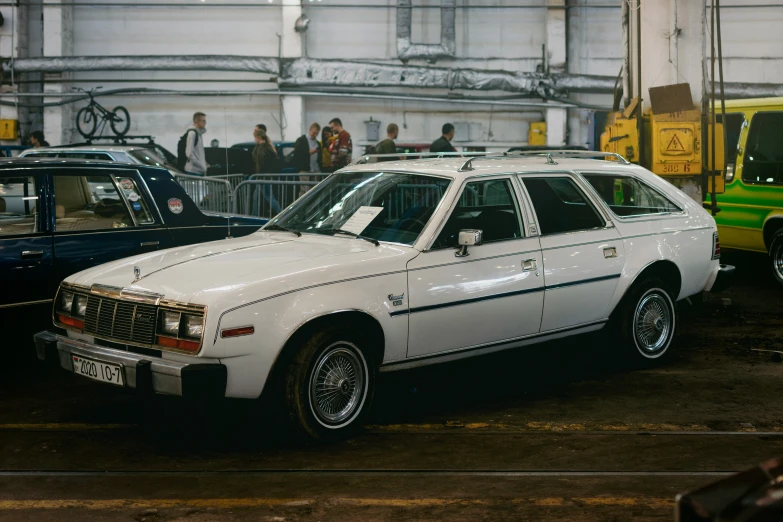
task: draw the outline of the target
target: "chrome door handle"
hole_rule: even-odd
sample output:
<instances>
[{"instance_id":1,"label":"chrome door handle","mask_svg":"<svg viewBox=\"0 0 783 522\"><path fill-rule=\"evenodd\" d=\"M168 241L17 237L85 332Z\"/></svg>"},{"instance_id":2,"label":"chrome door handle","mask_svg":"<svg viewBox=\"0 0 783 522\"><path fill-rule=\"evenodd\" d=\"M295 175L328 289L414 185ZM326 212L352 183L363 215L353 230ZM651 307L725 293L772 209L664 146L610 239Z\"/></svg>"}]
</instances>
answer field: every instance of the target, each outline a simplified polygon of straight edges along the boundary
<instances>
[{"instance_id":1,"label":"chrome door handle","mask_svg":"<svg viewBox=\"0 0 783 522\"><path fill-rule=\"evenodd\" d=\"M615 247L608 247L603 249L604 257L605 258L616 258L617 256L617 252Z\"/></svg>"},{"instance_id":2,"label":"chrome door handle","mask_svg":"<svg viewBox=\"0 0 783 522\"><path fill-rule=\"evenodd\" d=\"M159 245L159 241L151 241L149 242L141 242L140 245L142 247L152 247L152 246L156 247Z\"/></svg>"},{"instance_id":3,"label":"chrome door handle","mask_svg":"<svg viewBox=\"0 0 783 522\"><path fill-rule=\"evenodd\" d=\"M23 251L21 254L21 258L40 258L42 257L44 252L41 250L38 250L34 251Z\"/></svg>"},{"instance_id":4,"label":"chrome door handle","mask_svg":"<svg viewBox=\"0 0 783 522\"><path fill-rule=\"evenodd\" d=\"M527 259L522 262L522 267L523 271L533 271L537 270L537 260L535 259Z\"/></svg>"}]
</instances>

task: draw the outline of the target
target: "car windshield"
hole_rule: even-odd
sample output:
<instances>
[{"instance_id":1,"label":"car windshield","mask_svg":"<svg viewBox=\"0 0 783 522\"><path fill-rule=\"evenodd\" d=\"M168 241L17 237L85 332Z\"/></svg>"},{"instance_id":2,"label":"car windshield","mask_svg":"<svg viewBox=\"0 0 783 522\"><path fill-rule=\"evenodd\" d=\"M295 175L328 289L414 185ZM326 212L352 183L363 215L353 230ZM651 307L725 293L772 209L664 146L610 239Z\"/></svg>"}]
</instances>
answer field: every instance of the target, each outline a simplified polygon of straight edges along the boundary
<instances>
[{"instance_id":1,"label":"car windshield","mask_svg":"<svg viewBox=\"0 0 783 522\"><path fill-rule=\"evenodd\" d=\"M163 159L158 156L152 151L148 149L136 149L128 151L128 153L142 163L148 165L152 166L167 167L168 163Z\"/></svg>"},{"instance_id":2,"label":"car windshield","mask_svg":"<svg viewBox=\"0 0 783 522\"><path fill-rule=\"evenodd\" d=\"M305 233L314 233L334 235L344 231L376 240L410 245L418 238L448 188L451 180L423 175L380 172L337 173L320 184L290 209L275 220L271 224Z\"/></svg>"}]
</instances>

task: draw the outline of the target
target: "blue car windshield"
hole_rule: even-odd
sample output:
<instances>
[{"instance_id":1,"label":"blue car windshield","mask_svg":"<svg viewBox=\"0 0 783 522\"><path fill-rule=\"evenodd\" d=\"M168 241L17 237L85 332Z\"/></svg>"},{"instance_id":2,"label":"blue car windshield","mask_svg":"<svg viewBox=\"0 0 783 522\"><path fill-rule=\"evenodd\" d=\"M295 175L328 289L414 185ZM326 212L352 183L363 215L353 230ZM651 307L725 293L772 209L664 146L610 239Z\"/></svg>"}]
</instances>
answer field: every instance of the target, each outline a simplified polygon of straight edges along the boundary
<instances>
[{"instance_id":1,"label":"blue car windshield","mask_svg":"<svg viewBox=\"0 0 783 522\"><path fill-rule=\"evenodd\" d=\"M426 175L379 172L347 172L333 175L317 186L290 209L270 223L305 233L315 233L333 235L343 232L348 232L376 240L410 245L414 243L423 230L449 186L451 180Z\"/></svg>"}]
</instances>

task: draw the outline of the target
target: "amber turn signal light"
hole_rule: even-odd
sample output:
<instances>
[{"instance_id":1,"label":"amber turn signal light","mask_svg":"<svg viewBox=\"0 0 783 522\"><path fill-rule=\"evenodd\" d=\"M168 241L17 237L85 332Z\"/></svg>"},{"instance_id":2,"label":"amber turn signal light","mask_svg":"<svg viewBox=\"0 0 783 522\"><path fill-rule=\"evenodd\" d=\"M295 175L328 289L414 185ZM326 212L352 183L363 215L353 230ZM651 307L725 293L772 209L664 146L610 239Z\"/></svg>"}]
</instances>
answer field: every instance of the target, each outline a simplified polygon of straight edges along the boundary
<instances>
[{"instance_id":1,"label":"amber turn signal light","mask_svg":"<svg viewBox=\"0 0 783 522\"><path fill-rule=\"evenodd\" d=\"M254 333L254 326L247 326L241 327L221 330L221 338L237 337L239 336L250 335Z\"/></svg>"},{"instance_id":2,"label":"amber turn signal light","mask_svg":"<svg viewBox=\"0 0 783 522\"><path fill-rule=\"evenodd\" d=\"M84 329L85 324L83 320L77 319L66 315L58 314L58 318L59 322L65 325L80 329Z\"/></svg>"}]
</instances>

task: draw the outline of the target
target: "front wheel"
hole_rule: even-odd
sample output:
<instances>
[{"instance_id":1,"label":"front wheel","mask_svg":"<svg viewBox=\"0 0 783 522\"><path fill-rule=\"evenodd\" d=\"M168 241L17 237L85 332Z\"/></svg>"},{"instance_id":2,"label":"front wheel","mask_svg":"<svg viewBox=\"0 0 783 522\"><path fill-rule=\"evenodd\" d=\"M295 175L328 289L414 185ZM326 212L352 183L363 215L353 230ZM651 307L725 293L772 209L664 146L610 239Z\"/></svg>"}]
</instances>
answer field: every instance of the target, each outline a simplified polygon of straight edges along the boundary
<instances>
[{"instance_id":1,"label":"front wheel","mask_svg":"<svg viewBox=\"0 0 783 522\"><path fill-rule=\"evenodd\" d=\"M76 120L78 133L79 132L83 137L88 138L92 137L96 130L97 122L97 117L92 107L88 106L80 109L77 114Z\"/></svg>"},{"instance_id":2,"label":"front wheel","mask_svg":"<svg viewBox=\"0 0 783 522\"><path fill-rule=\"evenodd\" d=\"M656 278L647 278L635 284L626 298L619 319L619 331L626 357L635 366L650 366L671 356L677 316L677 312L670 291L663 281Z\"/></svg>"},{"instance_id":3,"label":"front wheel","mask_svg":"<svg viewBox=\"0 0 783 522\"><path fill-rule=\"evenodd\" d=\"M783 228L774 234L770 245L769 253L772 264L774 278L780 283L783 284Z\"/></svg>"},{"instance_id":4,"label":"front wheel","mask_svg":"<svg viewBox=\"0 0 783 522\"><path fill-rule=\"evenodd\" d=\"M130 116L128 110L121 106L116 106L113 110L113 112L110 118L110 125L112 129L117 136L123 136L128 132L130 125Z\"/></svg>"},{"instance_id":5,"label":"front wheel","mask_svg":"<svg viewBox=\"0 0 783 522\"><path fill-rule=\"evenodd\" d=\"M293 359L288 369L285 382L285 395L289 417L295 429L310 438L328 440L343 438L353 432L360 425L360 420L369 409L374 392L375 382L375 372L368 339L359 332L354 332L344 329L333 328L315 333L307 340Z\"/></svg>"}]
</instances>

